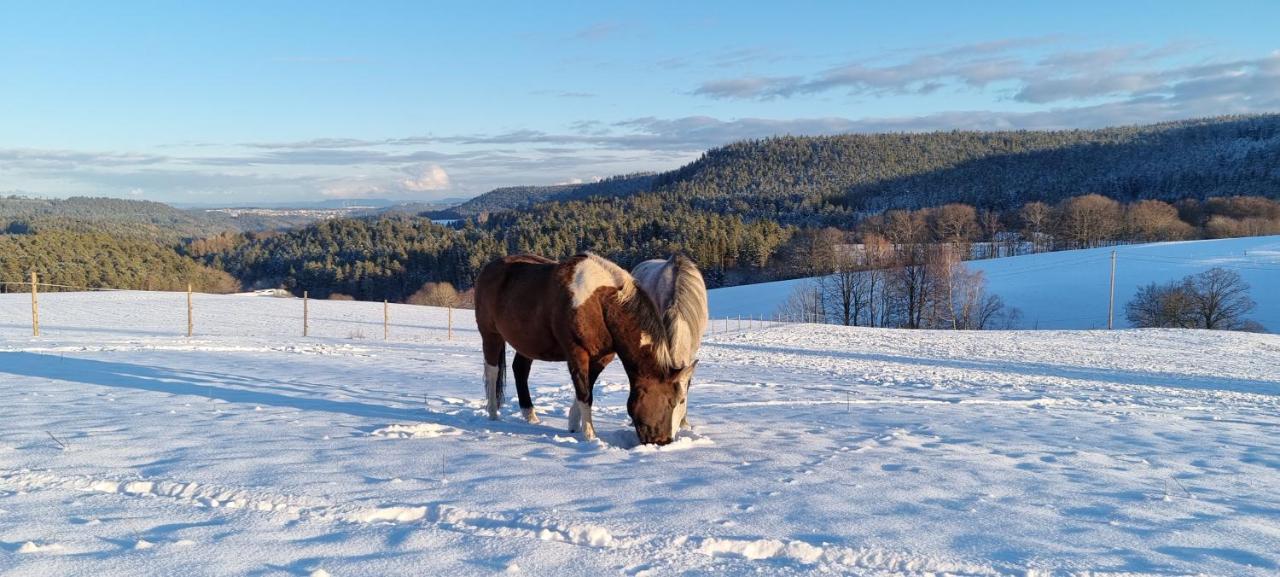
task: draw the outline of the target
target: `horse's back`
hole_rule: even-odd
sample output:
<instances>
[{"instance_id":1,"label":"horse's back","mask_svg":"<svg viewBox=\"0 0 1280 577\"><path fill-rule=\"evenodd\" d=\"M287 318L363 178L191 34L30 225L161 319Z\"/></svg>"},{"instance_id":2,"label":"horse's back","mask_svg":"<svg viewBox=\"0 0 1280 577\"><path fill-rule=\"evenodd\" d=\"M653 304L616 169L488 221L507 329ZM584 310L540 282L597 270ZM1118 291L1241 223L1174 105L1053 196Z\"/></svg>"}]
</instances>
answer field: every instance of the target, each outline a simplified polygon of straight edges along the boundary
<instances>
[{"instance_id":1,"label":"horse's back","mask_svg":"<svg viewBox=\"0 0 1280 577\"><path fill-rule=\"evenodd\" d=\"M529 254L507 256L493 260L482 268L475 285L475 311L480 331L493 330L492 322L496 315L501 315L511 302L513 294L531 297L544 292L556 267L557 262L541 256Z\"/></svg>"}]
</instances>

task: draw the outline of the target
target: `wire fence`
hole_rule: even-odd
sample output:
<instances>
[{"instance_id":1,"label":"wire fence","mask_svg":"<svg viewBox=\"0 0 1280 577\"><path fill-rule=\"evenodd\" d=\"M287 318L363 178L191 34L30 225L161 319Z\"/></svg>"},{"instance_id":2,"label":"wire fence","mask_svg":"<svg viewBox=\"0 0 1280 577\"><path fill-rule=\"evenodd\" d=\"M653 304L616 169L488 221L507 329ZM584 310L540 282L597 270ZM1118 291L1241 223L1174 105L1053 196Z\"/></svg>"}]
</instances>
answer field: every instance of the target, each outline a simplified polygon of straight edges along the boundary
<instances>
[{"instance_id":1,"label":"wire fence","mask_svg":"<svg viewBox=\"0 0 1280 577\"><path fill-rule=\"evenodd\" d=\"M290 295L251 293L228 295L194 292L150 291L109 287L86 287L54 283L0 281L0 285L10 289L0 303L0 333L21 329L35 337L109 330L126 334L172 335L190 337L222 335L272 337L333 337L353 339L411 340L452 340L470 324L455 327L455 316L471 312L449 307L430 307L382 302L347 302L310 299L305 292L301 299ZM110 298L84 299L84 293L105 293L118 295ZM30 305L29 315L21 309L28 298Z\"/></svg>"}]
</instances>

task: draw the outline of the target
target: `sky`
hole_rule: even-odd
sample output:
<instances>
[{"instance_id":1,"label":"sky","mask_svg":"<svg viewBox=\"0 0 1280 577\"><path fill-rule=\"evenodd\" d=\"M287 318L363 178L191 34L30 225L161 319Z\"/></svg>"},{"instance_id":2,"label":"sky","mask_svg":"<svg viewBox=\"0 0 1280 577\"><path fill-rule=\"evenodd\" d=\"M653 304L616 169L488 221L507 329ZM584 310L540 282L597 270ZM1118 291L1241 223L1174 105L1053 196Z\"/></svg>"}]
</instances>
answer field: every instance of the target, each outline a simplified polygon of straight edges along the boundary
<instances>
[{"instance_id":1,"label":"sky","mask_svg":"<svg viewBox=\"0 0 1280 577\"><path fill-rule=\"evenodd\" d=\"M720 144L772 135L899 131L1091 128L1230 114L1280 112L1280 2L843 2L323 2L0 2L0 193L30 196L108 196L187 204L243 204L351 198L383 198L424 201L474 196L499 186L580 182L623 173L673 169Z\"/></svg>"}]
</instances>

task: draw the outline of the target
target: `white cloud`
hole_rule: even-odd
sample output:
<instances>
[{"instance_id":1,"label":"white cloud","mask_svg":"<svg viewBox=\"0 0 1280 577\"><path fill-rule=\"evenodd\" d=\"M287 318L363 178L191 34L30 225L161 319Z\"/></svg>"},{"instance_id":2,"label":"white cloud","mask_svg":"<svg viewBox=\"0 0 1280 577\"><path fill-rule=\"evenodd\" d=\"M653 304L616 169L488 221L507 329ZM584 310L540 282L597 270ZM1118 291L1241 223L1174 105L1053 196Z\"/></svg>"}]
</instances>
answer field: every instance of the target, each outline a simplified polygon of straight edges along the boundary
<instances>
[{"instance_id":1,"label":"white cloud","mask_svg":"<svg viewBox=\"0 0 1280 577\"><path fill-rule=\"evenodd\" d=\"M1248 77L1258 89L1265 89L1280 70L1280 56L1274 53L1257 58L1232 61L1205 59L1194 65L1187 64L1201 47L1184 43L1173 43L1162 46L1126 45L1084 50L1072 48L1044 54L1045 45L1062 44L1062 39L1047 38L968 45L905 57L897 56L856 61L808 75L784 76L747 76L704 81L691 94L713 98L769 100L843 91L851 95L882 97L902 95L926 95L948 87L955 90L984 90L993 85L1005 91L1012 87L1012 100L1037 105L1067 102L1094 104L1100 99L1118 101L1144 98L1151 95L1178 98L1183 88L1205 83L1211 91L1216 86L1232 86L1232 77ZM1254 93L1258 100L1270 100L1267 94Z\"/></svg>"},{"instance_id":2,"label":"white cloud","mask_svg":"<svg viewBox=\"0 0 1280 577\"><path fill-rule=\"evenodd\" d=\"M450 178L446 171L438 164L423 164L404 169L411 177L400 181L401 186L409 191L420 192L445 190L450 188Z\"/></svg>"}]
</instances>

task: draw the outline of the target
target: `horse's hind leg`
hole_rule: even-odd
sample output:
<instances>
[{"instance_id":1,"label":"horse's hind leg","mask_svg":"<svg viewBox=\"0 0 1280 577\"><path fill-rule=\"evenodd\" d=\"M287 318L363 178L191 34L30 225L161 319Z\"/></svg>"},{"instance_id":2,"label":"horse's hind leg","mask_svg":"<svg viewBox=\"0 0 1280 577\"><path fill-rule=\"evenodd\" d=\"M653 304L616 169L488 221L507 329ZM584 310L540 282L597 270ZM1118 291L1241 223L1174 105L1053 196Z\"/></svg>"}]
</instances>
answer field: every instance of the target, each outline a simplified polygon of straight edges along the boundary
<instances>
[{"instance_id":1,"label":"horse's hind leg","mask_svg":"<svg viewBox=\"0 0 1280 577\"><path fill-rule=\"evenodd\" d=\"M506 369L505 356L505 342L500 335L493 333L482 333L483 350L485 362L484 375L488 414L491 420L497 420L499 411L505 396L505 373Z\"/></svg>"},{"instance_id":2,"label":"horse's hind leg","mask_svg":"<svg viewBox=\"0 0 1280 577\"><path fill-rule=\"evenodd\" d=\"M519 403L524 417L530 424L537 424L541 421L536 414L531 398L528 381L532 360L516 351L512 364L512 368L516 384Z\"/></svg>"}]
</instances>

